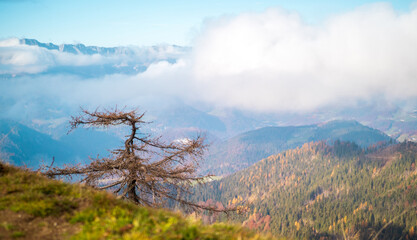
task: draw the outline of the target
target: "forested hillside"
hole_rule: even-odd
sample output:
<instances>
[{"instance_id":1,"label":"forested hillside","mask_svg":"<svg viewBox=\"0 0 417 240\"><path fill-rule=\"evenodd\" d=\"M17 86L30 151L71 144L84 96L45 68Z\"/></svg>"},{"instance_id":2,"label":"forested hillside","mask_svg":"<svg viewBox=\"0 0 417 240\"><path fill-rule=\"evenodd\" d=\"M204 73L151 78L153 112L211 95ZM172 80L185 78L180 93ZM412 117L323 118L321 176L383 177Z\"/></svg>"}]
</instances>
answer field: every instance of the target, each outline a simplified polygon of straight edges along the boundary
<instances>
[{"instance_id":1,"label":"forested hillside","mask_svg":"<svg viewBox=\"0 0 417 240\"><path fill-rule=\"evenodd\" d=\"M414 239L417 221L416 207L417 203L417 171L415 167L417 156L417 144L409 142L394 145L374 146L365 150L353 143L336 141L332 147L322 142L308 143L299 148L288 150L265 159L244 170L217 181L213 181L195 190L194 200L229 205L237 204L249 206L249 212L245 215L234 215L227 218L241 222L250 227L270 231L274 234L302 238L323 238L327 239L355 237L361 239ZM221 216L205 218L209 220L223 219Z\"/></svg>"},{"instance_id":2,"label":"forested hillside","mask_svg":"<svg viewBox=\"0 0 417 240\"><path fill-rule=\"evenodd\" d=\"M367 127L355 121L338 120L320 124L301 126L271 127L262 128L244 133L222 142L217 142L210 147L205 164L202 168L202 172L217 175L227 175L250 166L261 159L288 149L299 147L308 142L315 141L327 141L331 143L336 140L356 142L355 143L363 147L367 147L373 144L390 141L391 139L381 131Z\"/></svg>"}]
</instances>

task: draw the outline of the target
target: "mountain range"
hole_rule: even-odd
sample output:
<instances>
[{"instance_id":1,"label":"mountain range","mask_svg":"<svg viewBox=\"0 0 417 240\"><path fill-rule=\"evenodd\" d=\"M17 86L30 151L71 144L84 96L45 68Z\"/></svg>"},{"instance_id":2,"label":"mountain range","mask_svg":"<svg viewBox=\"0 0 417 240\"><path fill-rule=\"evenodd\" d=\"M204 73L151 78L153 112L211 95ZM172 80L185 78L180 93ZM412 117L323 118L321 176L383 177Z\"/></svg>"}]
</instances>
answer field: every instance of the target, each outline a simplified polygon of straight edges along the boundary
<instances>
[{"instance_id":1,"label":"mountain range","mask_svg":"<svg viewBox=\"0 0 417 240\"><path fill-rule=\"evenodd\" d=\"M327 123L304 126L274 127L266 127L244 133L232 138L222 141L214 135L205 134L208 142L212 143L209 148L201 166L200 174L227 175L247 167L268 156L282 151L300 146L307 142L314 141L326 141L331 143L337 140L354 142L364 147L379 143L393 141L388 136L377 130L362 125L355 121L332 121ZM50 136L10 120L0 120L0 133L4 138L1 151L12 154L8 158L14 163L18 165L26 164L33 167L41 160L49 164L54 156L57 164L63 164L67 162L73 162L75 158L80 162L86 161L89 157L93 157L98 155L105 156L109 150L118 147L122 142L122 129L118 128L113 131L99 131L91 129L79 129L55 139ZM177 139L192 138L199 134L201 128L183 128L187 125L181 125L175 130L166 130L163 135L163 139L167 141L173 141ZM183 124L188 122L176 119L178 123Z\"/></svg>"},{"instance_id":2,"label":"mountain range","mask_svg":"<svg viewBox=\"0 0 417 240\"><path fill-rule=\"evenodd\" d=\"M345 121L339 120L325 123L302 126L272 127L266 127L246 132L224 141L220 141L213 143L209 150L202 169L203 173L208 173L216 175L227 175L250 166L261 159L288 149L299 147L308 142L315 141L325 141L331 144L337 140L353 142L365 148L371 145L383 142L388 142L393 140L383 132L365 126L356 121Z\"/></svg>"},{"instance_id":3,"label":"mountain range","mask_svg":"<svg viewBox=\"0 0 417 240\"><path fill-rule=\"evenodd\" d=\"M102 96L93 104L80 101L88 96L73 96L67 93L51 93L43 88L57 85L65 91L72 89L72 84L80 85L83 93L88 95L88 91L95 91L95 87L102 88L110 84L111 89L117 86L117 82L130 77L139 79L138 74L143 73L152 65L165 62L174 63L187 58L192 48L173 45L160 45L147 47L130 46L110 47L88 46L81 43L69 44L42 43L35 39L17 39L13 45L3 45L0 57L5 61L0 67L0 118L12 120L49 135L56 139L66 134L65 125L71 115L77 114L80 106L95 108L108 98ZM417 141L417 107L412 101L406 102L387 103L383 101L371 101L343 107L337 106L325 107L308 112L277 112L263 113L185 101L168 95L138 91L136 99L122 103L146 112L149 120L154 122L151 131L158 134L170 131L195 128L224 140L248 131L269 126L297 126L312 125L333 120L355 120L364 125L380 130L396 140ZM25 69L17 63L7 61L11 59L24 59L30 57L31 61ZM33 69L33 71L23 71L27 68ZM92 84L82 85L86 82L92 82Z\"/></svg>"},{"instance_id":4,"label":"mountain range","mask_svg":"<svg viewBox=\"0 0 417 240\"><path fill-rule=\"evenodd\" d=\"M61 166L65 164L70 164L85 163L90 157L94 158L98 156L106 156L110 153L107 151L121 145L121 139L108 133L86 129L77 129L70 134L66 135L59 139L54 139L50 136L13 121L0 119L0 151L2 154L2 160L12 163L19 166L26 166L30 168L37 169L43 164L50 166L54 161L54 166Z\"/></svg>"},{"instance_id":5,"label":"mountain range","mask_svg":"<svg viewBox=\"0 0 417 240\"><path fill-rule=\"evenodd\" d=\"M19 39L17 45L9 47L11 54L16 53L27 54L22 58L19 56L3 56L6 58L3 65L0 69L0 79L14 78L20 76L48 75L53 74L66 74L83 78L96 78L111 74L119 74L134 75L145 71L150 64L158 62L165 61L172 63L176 62L178 58L189 52L190 48L173 45L160 45L148 47L127 46L111 47L86 46L80 43L76 44L62 44L58 45L51 43L43 43L36 40L37 39ZM24 59L29 58L31 62L30 67L37 66L35 71L30 71L20 68L18 72L13 66L15 64L8 64L8 58ZM7 49L7 47L2 48Z\"/></svg>"},{"instance_id":6,"label":"mountain range","mask_svg":"<svg viewBox=\"0 0 417 240\"><path fill-rule=\"evenodd\" d=\"M354 107L336 108L326 108L306 113L260 113L228 108L188 103L173 97L153 95L139 98L130 103L132 108L138 107L140 111L146 112L146 120L153 123L145 126L143 130L151 134L164 136L171 140L192 137L200 133L207 135L211 144L210 150L206 157L206 162L201 172L219 175L226 175L249 166L258 160L286 149L297 147L308 141L341 139L356 142L362 146L369 144L368 140L360 140L360 133L366 138L380 137L371 141L386 140L387 136L381 137L379 132L364 128L360 129L364 133L354 132L352 137L347 133L332 131L325 133L326 129L320 123L328 123L338 119L343 122L346 118L351 122L345 126L350 131L356 131L360 124L380 130L395 140L408 140L415 141L417 137L417 116L414 108L402 103L386 105L361 104ZM38 88L37 79L25 79L43 74L48 79L57 79L62 84L69 80L68 87L75 77L76 83L94 79L108 80L100 78L105 75L120 74L124 77L137 74L144 71L152 64L165 61L174 62L185 56L192 49L173 45L163 45L147 47L110 47L86 46L82 44L63 44L43 43L33 39L20 39L17 46L2 47L18 53L22 50L34 51L57 61L38 72L13 76L6 74L0 82L0 109L0 118L39 132L45 139L49 137L51 144L66 138L69 117L78 114L80 105L69 95L69 102L57 99L55 95L41 94L42 89L36 90L34 95L21 93L20 89ZM62 58L69 59L75 56L82 60L85 56L98 57L99 61L91 58L92 63L84 64L73 64L67 60L62 62ZM111 129L107 132L99 132L111 139L115 137L119 140L124 134ZM16 149L25 146L11 147L13 141L16 146L24 141L9 140L8 152L15 153L15 159L19 154ZM341 122L334 122L334 129L344 128ZM102 137L99 146L114 146L102 142L108 138ZM103 155L103 151L90 151L89 155L99 152ZM11 129L4 129L1 134L7 134ZM57 153L47 155L49 159ZM82 107L99 107L90 105Z\"/></svg>"},{"instance_id":7,"label":"mountain range","mask_svg":"<svg viewBox=\"0 0 417 240\"><path fill-rule=\"evenodd\" d=\"M57 50L57 51L75 54L82 54L89 55L98 54L106 56L115 55L135 55L138 53L136 47L109 47L87 46L81 43L75 44L62 44L58 45L51 43L42 43L34 39L30 39L24 38L19 40L20 44L45 48L49 50ZM171 55L167 55L161 58L168 61L171 59L176 60L174 59L178 57L174 53L179 53L188 51L191 48L187 47L183 47L175 45L162 45L158 46L154 46L145 48L142 50L149 53L142 56L140 56L144 59L152 59L151 56L162 56L164 52L167 52L167 50L171 49ZM153 55L149 54L153 53Z\"/></svg>"}]
</instances>

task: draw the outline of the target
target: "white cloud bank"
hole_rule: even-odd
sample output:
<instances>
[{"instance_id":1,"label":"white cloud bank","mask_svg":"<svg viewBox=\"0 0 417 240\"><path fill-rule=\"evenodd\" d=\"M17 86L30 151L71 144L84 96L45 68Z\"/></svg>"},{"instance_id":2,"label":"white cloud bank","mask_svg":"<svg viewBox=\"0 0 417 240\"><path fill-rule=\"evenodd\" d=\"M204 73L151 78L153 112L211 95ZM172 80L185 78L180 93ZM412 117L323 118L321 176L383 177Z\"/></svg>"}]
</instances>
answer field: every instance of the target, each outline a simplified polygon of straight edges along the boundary
<instances>
[{"instance_id":1,"label":"white cloud bank","mask_svg":"<svg viewBox=\"0 0 417 240\"><path fill-rule=\"evenodd\" d=\"M56 97L72 104L89 104L135 103L145 95L160 96L172 96L190 102L208 103L220 107L231 107L245 110L273 112L282 111L311 111L322 107L354 104L359 101L370 101L376 98L391 101L408 99L417 97L417 8L405 13L396 13L389 4L374 4L365 6L344 14L333 17L320 25L314 26L304 23L298 15L278 9L271 9L261 13L247 13L232 17L225 17L213 20L207 23L195 41L192 52L175 63L161 62L151 64L146 71L135 76L115 75L108 75L102 78L84 79L73 82L63 77L58 80L36 80L34 87L39 89L35 90L31 87L26 87L25 94L43 94L43 83L48 90L45 94L50 95L54 92L59 92ZM54 64L73 65L99 64L108 60L99 56L76 55L15 44L3 40L0 45L0 72L4 69L32 73L41 72L47 67ZM20 89L28 83L24 80Z\"/></svg>"},{"instance_id":2,"label":"white cloud bank","mask_svg":"<svg viewBox=\"0 0 417 240\"><path fill-rule=\"evenodd\" d=\"M297 111L310 110L331 104L340 104L382 96L389 100L410 98L417 96L417 9L399 15L389 4L375 4L362 7L350 12L329 19L321 26L308 26L297 15L274 8L260 14L243 14L236 17L227 17L210 22L196 41L192 63L194 82L197 86L198 96L209 102L232 107L264 111L296 110Z\"/></svg>"},{"instance_id":3,"label":"white cloud bank","mask_svg":"<svg viewBox=\"0 0 417 240\"><path fill-rule=\"evenodd\" d=\"M18 39L7 39L0 42L0 74L16 74L27 73L32 74L44 72L50 67L55 66L85 66L108 63L111 59L102 56L98 54L88 55L84 55L82 54L78 55L62 52L55 50L50 50L36 46L21 44Z\"/></svg>"},{"instance_id":4,"label":"white cloud bank","mask_svg":"<svg viewBox=\"0 0 417 240\"><path fill-rule=\"evenodd\" d=\"M179 47L167 45L162 45L150 47L118 47L114 49L108 48L103 50L103 48L90 47L75 45L71 46L73 51L78 51L78 54L63 51L64 45L59 45L59 50L55 49L51 50L46 48L35 45L29 45L22 43L16 38L0 40L0 74L8 74L13 75L46 73L55 67L87 67L108 65L116 69L123 67L135 67L134 63L141 64L146 65L153 62L174 58L184 55L187 49ZM92 51L97 50L97 53L91 54L85 54L79 48L88 48ZM107 49L110 53L106 53Z\"/></svg>"}]
</instances>

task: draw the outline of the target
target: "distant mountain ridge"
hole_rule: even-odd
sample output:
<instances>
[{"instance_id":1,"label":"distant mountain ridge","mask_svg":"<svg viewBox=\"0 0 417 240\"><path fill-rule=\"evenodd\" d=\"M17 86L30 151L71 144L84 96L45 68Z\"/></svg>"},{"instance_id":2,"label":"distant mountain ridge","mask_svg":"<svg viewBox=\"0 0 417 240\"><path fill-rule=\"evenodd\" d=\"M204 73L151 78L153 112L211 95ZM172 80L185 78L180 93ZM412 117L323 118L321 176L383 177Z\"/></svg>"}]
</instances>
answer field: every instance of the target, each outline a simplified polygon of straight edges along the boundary
<instances>
[{"instance_id":1,"label":"distant mountain ridge","mask_svg":"<svg viewBox=\"0 0 417 240\"><path fill-rule=\"evenodd\" d=\"M51 43L42 43L35 39L30 39L24 38L19 40L20 44L23 44L31 46L36 46L48 49L49 50L56 50L62 52L70 53L75 54L82 54L91 55L96 54L105 55L105 56L118 54L133 55L137 53L132 47L123 46L117 47L105 47L91 46L87 46L81 43L75 44L62 44L58 45ZM147 47L148 51L153 51L157 52L159 50L170 48L175 51L182 52L188 51L192 48L188 47L184 47L176 45L161 45L157 46Z\"/></svg>"},{"instance_id":2,"label":"distant mountain ridge","mask_svg":"<svg viewBox=\"0 0 417 240\"><path fill-rule=\"evenodd\" d=\"M97 155L104 156L109 154L108 150L112 149L122 144L120 139L109 134L102 132L86 129L78 129L68 135L66 135L57 140L46 134L37 131L12 120L0 119L0 146L0 151L2 160L20 166L26 165L28 167L37 169L42 163L48 165L52 163L53 159L55 160L54 165L73 164L80 163L88 161L89 157L95 158Z\"/></svg>"},{"instance_id":3,"label":"distant mountain ridge","mask_svg":"<svg viewBox=\"0 0 417 240\"><path fill-rule=\"evenodd\" d=\"M391 141L391 138L379 130L373 129L363 125L356 121L350 120L338 120L320 124L301 126L275 127L266 127L244 133L225 141L215 143L211 146L202 171L205 173L209 173L217 175L226 175L245 168L262 159L285 150L301 146L305 143L313 141L327 141L331 143L336 140L354 142L362 147L366 147L379 142L386 142Z\"/></svg>"},{"instance_id":4,"label":"distant mountain ridge","mask_svg":"<svg viewBox=\"0 0 417 240\"><path fill-rule=\"evenodd\" d=\"M13 45L4 47L9 56L5 58L4 65L0 72L0 78L9 79L21 76L33 76L51 74L66 74L78 76L82 78L94 78L114 74L134 75L146 71L151 64L163 61L174 63L189 52L192 48L175 45L164 44L152 46L126 46L110 47L88 46L80 43L76 44L64 44L44 43L34 39L23 38L14 40ZM21 61L23 57L19 55L26 53L33 56L30 64ZM19 59L19 62L9 60L14 58ZM28 46L32 48L23 47L21 46Z\"/></svg>"},{"instance_id":5,"label":"distant mountain ridge","mask_svg":"<svg viewBox=\"0 0 417 240\"><path fill-rule=\"evenodd\" d=\"M190 117L185 116L182 120L178 119L171 124L176 122L181 125L168 128L161 133L165 140L170 141L186 137L194 137L199 134L204 134L201 129L205 127L212 127L207 133L208 143L212 143L202 163L200 172L205 174L227 175L247 167L264 158L282 151L300 146L306 142L323 140L331 142L337 140L354 142L364 147L381 142L387 142L391 140L388 136L377 130L362 125L355 121L334 121L323 124L302 126L276 127L266 127L244 133L230 139L222 141L209 133L224 130L219 120L198 115L202 122L194 128L187 128L192 122L183 125ZM79 129L68 135L64 135L56 139L46 134L37 131L12 120L0 119L0 136L7 136L0 151L12 154L9 158L15 164L19 165L28 164L35 167L41 159L47 162L51 162L53 156L61 164L77 159L82 160L87 160L89 156L106 155L108 150L120 145L121 139L110 132L105 132L83 129ZM167 122L159 122L160 125L150 127L163 128L171 123ZM167 116L161 119L172 120L176 116L180 116L184 114L174 114L174 116ZM191 116L199 113L191 111Z\"/></svg>"},{"instance_id":6,"label":"distant mountain ridge","mask_svg":"<svg viewBox=\"0 0 417 240\"><path fill-rule=\"evenodd\" d=\"M56 157L59 160L64 157L66 158L72 154L69 148L66 148L65 145L45 134L36 131L23 125L13 121L0 119L0 138L4 140L0 144L0 151L7 157L2 159L3 160L8 161L16 165L26 165L29 167L38 167L42 159L47 163L52 162L52 157Z\"/></svg>"},{"instance_id":7,"label":"distant mountain ridge","mask_svg":"<svg viewBox=\"0 0 417 240\"><path fill-rule=\"evenodd\" d=\"M56 50L62 52L77 54L84 54L88 55L97 54L105 55L116 54L122 54L133 53L126 47L111 47L111 48L92 46L86 46L83 44L64 44L58 45L51 43L42 43L35 39L29 39L23 38L25 39L20 39L20 43L25 45L36 46L48 49L49 50Z\"/></svg>"}]
</instances>

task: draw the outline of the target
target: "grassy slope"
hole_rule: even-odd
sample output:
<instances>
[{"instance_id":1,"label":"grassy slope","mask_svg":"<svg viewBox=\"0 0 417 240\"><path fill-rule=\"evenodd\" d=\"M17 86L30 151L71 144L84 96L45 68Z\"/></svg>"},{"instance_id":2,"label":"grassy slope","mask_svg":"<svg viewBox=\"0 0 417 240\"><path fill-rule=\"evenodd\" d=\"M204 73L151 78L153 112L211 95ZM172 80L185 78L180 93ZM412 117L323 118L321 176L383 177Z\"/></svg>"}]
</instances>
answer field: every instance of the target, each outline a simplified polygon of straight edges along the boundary
<instances>
[{"instance_id":1,"label":"grassy slope","mask_svg":"<svg viewBox=\"0 0 417 240\"><path fill-rule=\"evenodd\" d=\"M181 214L159 209L140 207L117 199L111 194L101 191L97 191L81 185L70 184L48 179L38 174L26 171L0 163L0 239L85 239L217 239L272 239L272 237L261 235L236 225L229 225L221 223L212 225L204 225L198 220L190 218L184 218Z\"/></svg>"}]
</instances>

